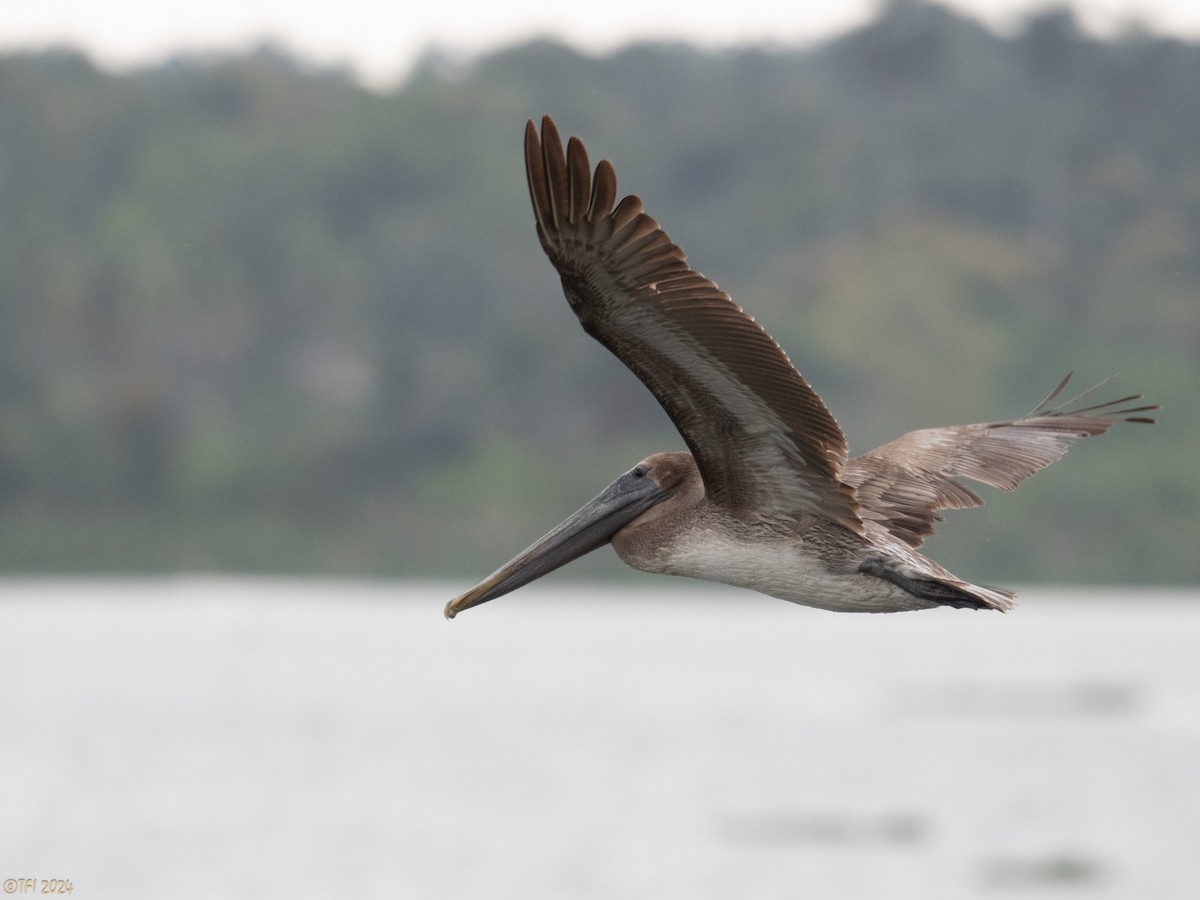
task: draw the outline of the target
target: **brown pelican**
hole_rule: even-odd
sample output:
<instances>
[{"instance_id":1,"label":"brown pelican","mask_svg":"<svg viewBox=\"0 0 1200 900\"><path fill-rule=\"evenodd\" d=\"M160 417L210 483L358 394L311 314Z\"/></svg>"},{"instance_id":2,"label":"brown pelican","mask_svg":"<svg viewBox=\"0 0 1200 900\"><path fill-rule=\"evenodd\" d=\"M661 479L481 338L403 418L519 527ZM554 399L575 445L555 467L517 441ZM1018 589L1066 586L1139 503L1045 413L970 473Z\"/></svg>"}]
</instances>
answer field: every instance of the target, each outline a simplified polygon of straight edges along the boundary
<instances>
[{"instance_id":1,"label":"brown pelican","mask_svg":"<svg viewBox=\"0 0 1200 900\"><path fill-rule=\"evenodd\" d=\"M446 618L510 592L609 542L627 565L645 572L682 575L748 588L800 604L836 611L888 612L945 606L1006 611L1013 606L1013 593L964 581L916 551L941 519L940 510L980 506L983 501L961 478L1008 490L1063 455L1078 438L1102 434L1116 421L1153 422L1139 414L1156 406L1126 406L1141 394L1080 407L1081 395L1052 407L1071 375L1028 415L1014 420L913 431L858 457L848 458L847 441L834 417L771 336L711 281L693 269L635 195L617 201L616 173L607 160L591 171L583 143L573 136L564 150L553 120L543 118L541 139L532 120L525 130L526 172L540 243L559 273L567 299L584 328L636 374L664 407L691 452L656 453L640 462L552 531L445 608Z\"/></svg>"}]
</instances>

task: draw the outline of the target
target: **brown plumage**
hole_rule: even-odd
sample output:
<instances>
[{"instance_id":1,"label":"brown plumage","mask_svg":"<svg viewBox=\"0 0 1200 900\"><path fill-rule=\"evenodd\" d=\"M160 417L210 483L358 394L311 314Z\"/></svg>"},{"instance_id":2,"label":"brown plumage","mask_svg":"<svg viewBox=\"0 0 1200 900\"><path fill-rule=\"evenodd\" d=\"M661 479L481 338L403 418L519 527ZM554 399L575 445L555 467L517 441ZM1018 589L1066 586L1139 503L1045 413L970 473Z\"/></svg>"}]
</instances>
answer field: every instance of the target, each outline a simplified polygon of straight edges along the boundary
<instances>
[{"instance_id":1,"label":"brown plumage","mask_svg":"<svg viewBox=\"0 0 1200 900\"><path fill-rule=\"evenodd\" d=\"M539 240L561 277L564 291L585 330L610 350L645 383L673 421L696 460L710 500L732 507L810 512L861 532L852 489L839 478L847 458L847 442L836 420L771 337L710 280L688 267L684 254L644 210L640 198L629 195L613 209L617 181L611 163L601 161L591 184L586 151L578 138L570 138L565 156L552 120L544 118L541 144L532 121L527 124L525 136L526 169Z\"/></svg>"},{"instance_id":2,"label":"brown plumage","mask_svg":"<svg viewBox=\"0 0 1200 900\"><path fill-rule=\"evenodd\" d=\"M947 606L1008 609L1011 593L965 582L916 552L944 510L979 506L981 499L961 478L1009 490L1062 455L1080 437L1102 434L1116 421L1153 422L1140 414L1157 406L1129 406L1140 394L1079 408L1075 404L1094 389L1051 408L1070 375L1031 413L1017 420L914 431L850 460L845 436L827 407L768 334L709 279L695 271L635 195L617 201L616 173L606 160L592 170L581 140L572 136L565 151L553 122L545 116L540 137L532 120L525 128L526 172L540 243L560 275L567 300L583 326L638 376L668 413L691 452L651 455L531 548L447 606L447 617L514 589L610 540L625 562L644 571L689 575L751 588L799 603L837 610L885 611Z\"/></svg>"},{"instance_id":3,"label":"brown plumage","mask_svg":"<svg viewBox=\"0 0 1200 900\"><path fill-rule=\"evenodd\" d=\"M1159 408L1151 405L1121 407L1142 398L1138 394L1081 408L1074 405L1106 382L1102 382L1054 408L1048 405L1060 395L1071 377L1070 373L1032 412L1016 420L919 430L908 433L848 462L844 477L853 487L864 515L916 549L934 532L934 522L941 521L940 510L978 507L985 501L957 478L966 478L1007 491L1013 491L1022 481L1063 456L1078 438L1103 434L1117 420L1152 424L1155 420L1134 414Z\"/></svg>"}]
</instances>

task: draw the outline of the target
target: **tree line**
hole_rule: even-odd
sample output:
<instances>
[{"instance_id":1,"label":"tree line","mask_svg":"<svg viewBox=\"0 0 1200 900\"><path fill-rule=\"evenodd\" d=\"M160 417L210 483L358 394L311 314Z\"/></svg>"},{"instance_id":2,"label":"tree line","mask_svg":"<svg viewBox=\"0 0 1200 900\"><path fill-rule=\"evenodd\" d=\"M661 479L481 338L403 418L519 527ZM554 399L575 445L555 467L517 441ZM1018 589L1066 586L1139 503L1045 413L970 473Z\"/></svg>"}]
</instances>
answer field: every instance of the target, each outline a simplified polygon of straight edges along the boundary
<instances>
[{"instance_id":1,"label":"tree line","mask_svg":"<svg viewBox=\"0 0 1200 900\"><path fill-rule=\"evenodd\" d=\"M1155 429L1125 427L1082 447L1010 498L990 491L986 511L966 514L931 549L950 567L996 581L1196 582L1200 486L1195 395L1200 372L1200 45L1133 29L1106 40L1085 35L1069 11L1038 12L1004 35L942 6L894 1L866 25L810 48L702 50L681 44L638 44L596 57L547 40L512 46L464 63L430 53L402 85L382 92L269 47L226 57L183 57L125 74L109 73L71 49L0 56L0 572L293 572L422 577L481 572L519 548L643 455L682 444L647 392L578 327L536 242L525 190L520 138L525 119L547 113L616 165L622 191L638 193L693 261L764 323L835 411L858 452L913 428L1021 415L1072 368L1081 387L1117 371L1111 392L1143 391L1167 407ZM578 571L613 575L620 566L600 559Z\"/></svg>"}]
</instances>

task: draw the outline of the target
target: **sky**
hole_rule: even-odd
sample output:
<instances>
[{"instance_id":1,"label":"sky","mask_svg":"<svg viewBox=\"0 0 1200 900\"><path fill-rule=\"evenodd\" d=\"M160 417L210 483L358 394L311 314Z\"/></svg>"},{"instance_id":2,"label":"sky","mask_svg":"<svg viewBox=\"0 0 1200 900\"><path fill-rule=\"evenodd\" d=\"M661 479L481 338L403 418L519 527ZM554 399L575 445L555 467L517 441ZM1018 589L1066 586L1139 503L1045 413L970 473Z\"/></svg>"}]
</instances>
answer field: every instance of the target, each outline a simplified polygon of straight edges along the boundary
<instances>
[{"instance_id":1,"label":"sky","mask_svg":"<svg viewBox=\"0 0 1200 900\"><path fill-rule=\"evenodd\" d=\"M429 0L320 0L206 0L202 3L163 3L159 0L42 0L28 3L8 2L0 16L0 51L60 45L80 47L104 65L117 70L156 62L182 51L241 51L267 40L318 64L351 67L367 82L382 87L401 79L425 50L431 46L465 57L531 37L555 36L586 51L604 51L634 39L682 39L708 46L753 43L797 46L843 31L871 17L878 0L842 0L836 3L786 3L779 0L739 0L734 4L671 0L607 0L603 3L565 0L467 0L440 3ZM1085 26L1098 33L1109 33L1135 18L1161 33L1200 38L1200 3L1195 0L1081 0L1073 4ZM1004 28L1030 9L1045 8L1048 0L950 0L946 3Z\"/></svg>"}]
</instances>

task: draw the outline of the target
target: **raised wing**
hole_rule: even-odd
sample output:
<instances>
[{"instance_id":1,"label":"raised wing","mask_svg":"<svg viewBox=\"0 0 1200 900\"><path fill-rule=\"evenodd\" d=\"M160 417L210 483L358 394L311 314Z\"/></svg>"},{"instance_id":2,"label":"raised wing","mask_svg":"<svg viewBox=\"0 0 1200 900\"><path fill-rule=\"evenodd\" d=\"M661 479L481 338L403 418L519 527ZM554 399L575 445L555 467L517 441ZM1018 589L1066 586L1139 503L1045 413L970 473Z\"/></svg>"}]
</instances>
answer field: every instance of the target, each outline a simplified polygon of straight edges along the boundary
<instances>
[{"instance_id":1,"label":"raised wing","mask_svg":"<svg viewBox=\"0 0 1200 900\"><path fill-rule=\"evenodd\" d=\"M1074 405L1106 382L1102 382L1053 408L1049 406L1070 380L1070 374L1028 415L1013 421L955 426L910 432L848 462L843 477L857 489L862 519L877 524L915 548L933 533L939 510L981 506L984 500L956 478L966 478L1011 492L1022 481L1064 455L1077 439L1101 434L1118 421L1150 423L1154 420L1136 414L1160 408L1152 405L1128 407L1122 405L1142 399L1139 394L1084 407Z\"/></svg>"},{"instance_id":2,"label":"raised wing","mask_svg":"<svg viewBox=\"0 0 1200 900\"><path fill-rule=\"evenodd\" d=\"M783 519L803 512L822 516L860 533L862 529L853 490L841 478L848 451L843 432L818 395L796 371L779 345L717 286L687 265L685 256L633 195L618 202L615 172L607 160L598 164L593 181L586 152L579 138L571 138L565 152L552 119L544 117L540 142L534 122L528 121L525 134L526 172L541 244L560 275L566 297L587 332L601 342L643 381L671 418L696 459L709 499L737 513Z\"/></svg>"}]
</instances>

